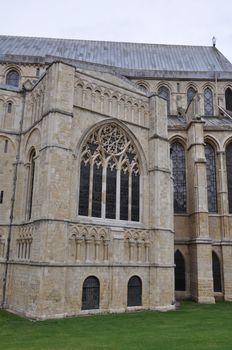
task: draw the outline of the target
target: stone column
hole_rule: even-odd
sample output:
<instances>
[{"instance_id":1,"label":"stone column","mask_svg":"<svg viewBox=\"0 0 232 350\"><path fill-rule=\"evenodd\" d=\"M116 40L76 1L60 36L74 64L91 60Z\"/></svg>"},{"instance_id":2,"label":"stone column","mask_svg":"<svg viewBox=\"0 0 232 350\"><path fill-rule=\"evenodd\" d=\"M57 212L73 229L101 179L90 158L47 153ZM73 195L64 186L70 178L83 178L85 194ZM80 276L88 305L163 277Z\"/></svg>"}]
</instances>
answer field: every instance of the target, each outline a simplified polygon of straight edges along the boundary
<instances>
[{"instance_id":1,"label":"stone column","mask_svg":"<svg viewBox=\"0 0 232 350\"><path fill-rule=\"evenodd\" d=\"M174 299L174 246L173 215L172 188L171 180L170 157L170 150L167 131L167 102L162 98L155 95L150 95L150 119L149 142L149 165L150 199L150 233L153 237L151 240L149 261L152 265L150 272L150 308L164 308L171 309Z\"/></svg>"},{"instance_id":2,"label":"stone column","mask_svg":"<svg viewBox=\"0 0 232 350\"><path fill-rule=\"evenodd\" d=\"M188 139L187 152L189 199L189 219L191 230L190 253L190 292L192 296L197 302L204 303L214 303L212 268L212 252L211 241L209 237L208 219L207 181L205 151L203 121L197 118L190 121L188 127Z\"/></svg>"}]
</instances>

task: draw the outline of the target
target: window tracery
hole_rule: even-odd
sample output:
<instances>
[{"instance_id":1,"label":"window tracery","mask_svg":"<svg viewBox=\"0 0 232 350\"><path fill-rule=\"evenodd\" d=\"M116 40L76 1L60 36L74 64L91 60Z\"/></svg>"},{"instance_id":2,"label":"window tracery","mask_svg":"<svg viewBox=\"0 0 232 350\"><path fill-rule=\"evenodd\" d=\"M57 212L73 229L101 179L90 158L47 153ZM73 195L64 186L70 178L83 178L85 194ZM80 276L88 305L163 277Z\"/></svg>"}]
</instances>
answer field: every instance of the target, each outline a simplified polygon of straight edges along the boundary
<instances>
[{"instance_id":1,"label":"window tracery","mask_svg":"<svg viewBox=\"0 0 232 350\"><path fill-rule=\"evenodd\" d=\"M89 137L82 149L81 161L80 178L79 209L79 215L87 216L134 221L139 221L140 213L139 199L140 195L140 170L138 156L134 145L123 130L113 123L98 127Z\"/></svg>"},{"instance_id":2,"label":"window tracery","mask_svg":"<svg viewBox=\"0 0 232 350\"><path fill-rule=\"evenodd\" d=\"M208 143L206 143L205 148L206 165L207 175L207 183L208 203L208 211L211 212L217 212L217 195L216 174L216 168L215 155L214 148Z\"/></svg>"},{"instance_id":3,"label":"window tracery","mask_svg":"<svg viewBox=\"0 0 232 350\"><path fill-rule=\"evenodd\" d=\"M186 211L186 178L185 157L185 152L184 147L178 142L176 142L171 145L171 150L172 168L174 183L174 212L177 213L185 213Z\"/></svg>"},{"instance_id":4,"label":"window tracery","mask_svg":"<svg viewBox=\"0 0 232 350\"><path fill-rule=\"evenodd\" d=\"M213 116L214 113L213 108L213 93L211 89L210 88L206 88L204 91L204 115L207 116Z\"/></svg>"},{"instance_id":5,"label":"window tracery","mask_svg":"<svg viewBox=\"0 0 232 350\"><path fill-rule=\"evenodd\" d=\"M16 70L12 70L8 72L6 76L6 84L11 86L18 87L19 85L19 74Z\"/></svg>"}]
</instances>

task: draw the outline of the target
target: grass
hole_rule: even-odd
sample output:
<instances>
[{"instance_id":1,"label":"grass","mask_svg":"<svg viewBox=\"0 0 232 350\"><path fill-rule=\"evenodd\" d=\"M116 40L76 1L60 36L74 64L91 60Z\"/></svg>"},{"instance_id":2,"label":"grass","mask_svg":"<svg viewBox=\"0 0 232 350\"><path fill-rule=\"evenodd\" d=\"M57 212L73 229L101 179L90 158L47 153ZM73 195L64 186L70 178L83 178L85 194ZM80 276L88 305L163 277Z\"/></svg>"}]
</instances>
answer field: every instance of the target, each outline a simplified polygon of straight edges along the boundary
<instances>
[{"instance_id":1,"label":"grass","mask_svg":"<svg viewBox=\"0 0 232 350\"><path fill-rule=\"evenodd\" d=\"M3 350L54 350L103 350L107 349L114 350L167 350L208 350L216 350L232 349L232 303L225 303L221 302L215 305L199 305L192 302L183 302L179 310L175 312L160 313L158 312L143 312L122 314L85 317L67 318L62 320L32 321L24 319L4 311L0 311L0 349Z\"/></svg>"}]
</instances>

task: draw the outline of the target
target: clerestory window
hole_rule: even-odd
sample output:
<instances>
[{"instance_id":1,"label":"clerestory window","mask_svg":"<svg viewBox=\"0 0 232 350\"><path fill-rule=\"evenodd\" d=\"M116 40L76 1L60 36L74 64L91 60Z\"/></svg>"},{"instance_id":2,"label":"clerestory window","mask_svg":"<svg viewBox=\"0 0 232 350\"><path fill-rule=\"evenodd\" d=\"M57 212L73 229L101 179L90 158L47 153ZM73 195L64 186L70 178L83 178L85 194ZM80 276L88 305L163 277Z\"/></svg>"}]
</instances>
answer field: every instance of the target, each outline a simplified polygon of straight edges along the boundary
<instances>
[{"instance_id":1,"label":"clerestory window","mask_svg":"<svg viewBox=\"0 0 232 350\"><path fill-rule=\"evenodd\" d=\"M213 116L214 112L213 105L213 93L211 89L210 88L206 88L204 91L204 115L207 116Z\"/></svg>"},{"instance_id":2,"label":"clerestory window","mask_svg":"<svg viewBox=\"0 0 232 350\"><path fill-rule=\"evenodd\" d=\"M6 84L11 86L18 87L19 85L19 74L16 70L12 70L8 72L6 76Z\"/></svg>"},{"instance_id":3,"label":"clerestory window","mask_svg":"<svg viewBox=\"0 0 232 350\"><path fill-rule=\"evenodd\" d=\"M89 136L82 149L80 169L79 213L78 215L102 218L135 221L140 221L140 167L137 152L133 143L124 131L114 123L111 123L98 128Z\"/></svg>"}]
</instances>

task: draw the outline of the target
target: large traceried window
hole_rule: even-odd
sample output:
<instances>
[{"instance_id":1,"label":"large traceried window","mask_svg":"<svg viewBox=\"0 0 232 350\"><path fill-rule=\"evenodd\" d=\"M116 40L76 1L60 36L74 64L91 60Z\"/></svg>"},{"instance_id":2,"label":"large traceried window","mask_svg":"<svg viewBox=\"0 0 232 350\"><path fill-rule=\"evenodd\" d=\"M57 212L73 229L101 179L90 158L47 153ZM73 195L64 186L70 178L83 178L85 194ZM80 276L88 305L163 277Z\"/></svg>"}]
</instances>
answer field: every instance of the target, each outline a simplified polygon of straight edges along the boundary
<instances>
[{"instance_id":1,"label":"large traceried window","mask_svg":"<svg viewBox=\"0 0 232 350\"><path fill-rule=\"evenodd\" d=\"M226 151L226 161L227 177L228 195L229 213L232 213L232 143L231 143L227 146Z\"/></svg>"},{"instance_id":2,"label":"large traceried window","mask_svg":"<svg viewBox=\"0 0 232 350\"><path fill-rule=\"evenodd\" d=\"M171 151L172 167L174 183L174 212L177 213L185 213L186 211L186 179L185 158L185 152L184 147L178 142L176 142L171 145Z\"/></svg>"},{"instance_id":3,"label":"large traceried window","mask_svg":"<svg viewBox=\"0 0 232 350\"><path fill-rule=\"evenodd\" d=\"M16 70L12 70L8 72L6 76L6 84L11 86L18 87L19 85L19 74Z\"/></svg>"},{"instance_id":4,"label":"large traceried window","mask_svg":"<svg viewBox=\"0 0 232 350\"><path fill-rule=\"evenodd\" d=\"M158 90L158 95L166 99L167 101L167 112L169 116L170 113L170 93L169 89L165 86L161 86Z\"/></svg>"},{"instance_id":5,"label":"large traceried window","mask_svg":"<svg viewBox=\"0 0 232 350\"><path fill-rule=\"evenodd\" d=\"M96 129L89 137L82 149L80 169L79 215L111 219L135 221L140 221L140 169L137 152L133 143L128 137L125 132L114 123L110 123L102 126Z\"/></svg>"},{"instance_id":6,"label":"large traceried window","mask_svg":"<svg viewBox=\"0 0 232 350\"><path fill-rule=\"evenodd\" d=\"M204 115L207 116L213 116L214 112L213 103L213 93L211 89L210 88L206 88L204 91Z\"/></svg>"},{"instance_id":7,"label":"large traceried window","mask_svg":"<svg viewBox=\"0 0 232 350\"><path fill-rule=\"evenodd\" d=\"M205 148L206 165L207 175L207 183L208 203L208 211L211 212L217 212L217 194L216 175L216 171L215 152L213 146L208 143L206 143Z\"/></svg>"}]
</instances>

